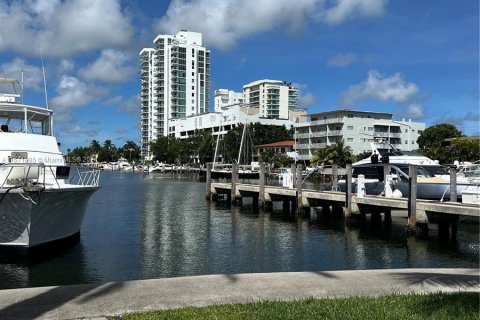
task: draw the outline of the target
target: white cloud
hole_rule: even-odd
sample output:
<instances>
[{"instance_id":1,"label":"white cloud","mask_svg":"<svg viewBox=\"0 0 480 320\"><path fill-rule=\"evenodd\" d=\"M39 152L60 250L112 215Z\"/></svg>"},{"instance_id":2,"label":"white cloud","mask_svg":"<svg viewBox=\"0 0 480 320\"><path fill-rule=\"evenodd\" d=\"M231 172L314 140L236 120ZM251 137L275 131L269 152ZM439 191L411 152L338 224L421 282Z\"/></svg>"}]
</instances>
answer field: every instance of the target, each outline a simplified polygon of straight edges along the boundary
<instances>
[{"instance_id":1,"label":"white cloud","mask_svg":"<svg viewBox=\"0 0 480 320\"><path fill-rule=\"evenodd\" d=\"M345 68L346 67L357 60L357 56L353 53L348 53L344 54L338 54L329 59L327 63L328 66Z\"/></svg>"},{"instance_id":2,"label":"white cloud","mask_svg":"<svg viewBox=\"0 0 480 320\"><path fill-rule=\"evenodd\" d=\"M268 31L278 27L284 28L288 33L294 34L303 29L307 22L311 21L329 24L339 24L353 17L376 17L384 14L384 10L387 0L337 0L333 1L315 0L292 1L288 0L246 0L242 1L232 0L172 0L166 13L156 24L156 32L174 34L183 29L195 30L202 33L207 44L224 50L233 47L238 40L252 34Z\"/></svg>"},{"instance_id":3,"label":"white cloud","mask_svg":"<svg viewBox=\"0 0 480 320\"><path fill-rule=\"evenodd\" d=\"M43 76L42 69L36 66L27 64L25 61L19 58L16 58L10 62L5 63L0 65L0 75L3 77L12 78L21 82L22 78L22 69L24 74L24 87L39 92L43 91Z\"/></svg>"},{"instance_id":4,"label":"white cloud","mask_svg":"<svg viewBox=\"0 0 480 320\"><path fill-rule=\"evenodd\" d=\"M423 105L422 105L418 103L412 103L408 105L404 116L412 119L421 119L425 117L425 111Z\"/></svg>"},{"instance_id":5,"label":"white cloud","mask_svg":"<svg viewBox=\"0 0 480 320\"><path fill-rule=\"evenodd\" d=\"M411 82L408 83L404 81L400 73L396 73L390 77L386 77L375 70L369 70L367 79L359 84L353 85L343 92L341 102L342 106L354 106L358 101L371 99L385 102L390 101L398 103L404 103L413 99L418 91L417 85Z\"/></svg>"},{"instance_id":6,"label":"white cloud","mask_svg":"<svg viewBox=\"0 0 480 320\"><path fill-rule=\"evenodd\" d=\"M327 9L319 14L322 20L330 24L340 24L348 18L357 16L370 17L376 17L384 15L384 7L387 1L385 0L376 1L370 0L335 0L336 5L335 5Z\"/></svg>"},{"instance_id":7,"label":"white cloud","mask_svg":"<svg viewBox=\"0 0 480 320\"><path fill-rule=\"evenodd\" d=\"M67 0L63 1L53 0L34 1L36 0L10 1L0 0L0 10L7 19L2 23L0 31L0 51L12 51L23 52L38 56L40 46L46 56L64 56L87 52L98 49L116 47L126 47L131 41L133 30L130 18L123 11L119 0Z\"/></svg>"},{"instance_id":8,"label":"white cloud","mask_svg":"<svg viewBox=\"0 0 480 320\"><path fill-rule=\"evenodd\" d=\"M103 50L99 58L94 62L90 64L85 68L79 70L79 74L84 78L88 80L98 80L110 83L118 83L130 80L137 70L133 65L128 65L129 59L128 55L122 52L113 50Z\"/></svg>"},{"instance_id":9,"label":"white cloud","mask_svg":"<svg viewBox=\"0 0 480 320\"><path fill-rule=\"evenodd\" d=\"M96 129L87 129L84 127L77 124L75 125L62 126L62 132L69 134L76 135L82 135L90 137L97 137L99 134L100 130Z\"/></svg>"},{"instance_id":10,"label":"white cloud","mask_svg":"<svg viewBox=\"0 0 480 320\"><path fill-rule=\"evenodd\" d=\"M307 92L305 94L301 94L299 97L299 107L304 108L304 109L307 108L317 102L317 98L316 97L313 93Z\"/></svg>"},{"instance_id":11,"label":"white cloud","mask_svg":"<svg viewBox=\"0 0 480 320\"><path fill-rule=\"evenodd\" d=\"M105 94L105 90L91 86L89 86L75 77L63 75L56 90L60 94L51 100L52 109L55 110L56 119L60 121L69 121L73 119L70 113L73 109L81 107L100 97Z\"/></svg>"},{"instance_id":12,"label":"white cloud","mask_svg":"<svg viewBox=\"0 0 480 320\"><path fill-rule=\"evenodd\" d=\"M317 102L317 100L316 96L312 93L307 91L309 85L305 84L293 83L292 86L298 89L298 96L299 94L298 101L299 107L303 109L306 109L312 105Z\"/></svg>"},{"instance_id":13,"label":"white cloud","mask_svg":"<svg viewBox=\"0 0 480 320\"><path fill-rule=\"evenodd\" d=\"M140 110L140 95L136 95L132 96L127 100L121 104L118 110L121 112L124 112L129 113L135 116L139 116Z\"/></svg>"}]
</instances>

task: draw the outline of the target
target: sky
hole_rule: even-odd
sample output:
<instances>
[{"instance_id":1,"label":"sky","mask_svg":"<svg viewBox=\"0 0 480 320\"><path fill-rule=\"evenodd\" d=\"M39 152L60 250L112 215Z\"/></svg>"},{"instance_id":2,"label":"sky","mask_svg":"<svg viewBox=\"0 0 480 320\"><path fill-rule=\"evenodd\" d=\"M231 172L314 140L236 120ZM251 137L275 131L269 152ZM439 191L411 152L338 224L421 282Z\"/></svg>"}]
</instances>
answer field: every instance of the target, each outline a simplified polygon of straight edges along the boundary
<instances>
[{"instance_id":1,"label":"sky","mask_svg":"<svg viewBox=\"0 0 480 320\"><path fill-rule=\"evenodd\" d=\"M142 48L153 47L153 41L158 34L175 34L182 29L203 33L203 44L211 50L211 91L222 88L241 92L243 84L262 79L284 80L299 87L299 103L309 114L319 112L343 109L392 113L395 120L410 119L430 126L440 123L452 123L466 135L479 135L479 0L438 1L394 0L167 0L0 0L0 77L20 78L24 70L24 104L47 106L54 110L56 137L62 145L62 151L79 146L88 146L93 139L102 142L109 139L119 148L128 140L140 142L139 120L139 53ZM42 58L45 71L47 100L44 93ZM210 96L210 110L213 110L213 96Z\"/></svg>"}]
</instances>

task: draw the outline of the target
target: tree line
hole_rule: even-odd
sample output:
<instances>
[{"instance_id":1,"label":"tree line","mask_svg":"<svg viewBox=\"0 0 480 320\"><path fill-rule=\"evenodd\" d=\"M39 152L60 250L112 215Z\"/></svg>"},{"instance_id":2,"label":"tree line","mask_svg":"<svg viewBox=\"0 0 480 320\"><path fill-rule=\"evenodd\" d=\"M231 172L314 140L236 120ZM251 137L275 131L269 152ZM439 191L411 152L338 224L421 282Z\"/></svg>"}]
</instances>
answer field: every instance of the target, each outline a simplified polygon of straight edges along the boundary
<instances>
[{"instance_id":1,"label":"tree line","mask_svg":"<svg viewBox=\"0 0 480 320\"><path fill-rule=\"evenodd\" d=\"M113 162L118 161L118 159L122 157L126 159L130 162L138 162L140 159L140 148L134 141L127 141L122 147L118 147L109 140L105 140L102 146L98 140L92 140L88 147L76 147L73 149L67 149L67 162L72 163L87 163L95 160L98 162Z\"/></svg>"},{"instance_id":2,"label":"tree line","mask_svg":"<svg viewBox=\"0 0 480 320\"><path fill-rule=\"evenodd\" d=\"M255 124L248 124L244 131L244 125L241 124L230 130L220 139L209 130L196 130L188 138L182 139L171 137L159 137L149 145L154 160L165 163L192 164L194 161L203 164L214 161L215 152L217 148L217 162L235 163L240 159L241 163L248 164L252 161L255 154L253 146L283 141L293 140L294 129L282 126ZM468 138L452 124L441 123L430 127L422 132L418 139L419 153L444 164L452 164L455 160L464 161L476 161L480 159L480 147L479 140ZM88 147L77 147L72 150L68 148L67 161L75 163L89 162L92 156L96 156L98 162L108 162L117 161L121 156L131 162L137 162L141 160L140 148L134 141L127 141L123 146L118 148L109 140L105 140L102 146L97 140L93 140ZM336 143L315 151L310 161L311 165L324 164L335 164L344 167L346 163L358 161L371 156L371 151L356 155L352 155L352 149L342 140ZM262 161L278 167L289 166L294 160L286 155L268 150L259 155ZM243 153L239 153L241 144Z\"/></svg>"}]
</instances>

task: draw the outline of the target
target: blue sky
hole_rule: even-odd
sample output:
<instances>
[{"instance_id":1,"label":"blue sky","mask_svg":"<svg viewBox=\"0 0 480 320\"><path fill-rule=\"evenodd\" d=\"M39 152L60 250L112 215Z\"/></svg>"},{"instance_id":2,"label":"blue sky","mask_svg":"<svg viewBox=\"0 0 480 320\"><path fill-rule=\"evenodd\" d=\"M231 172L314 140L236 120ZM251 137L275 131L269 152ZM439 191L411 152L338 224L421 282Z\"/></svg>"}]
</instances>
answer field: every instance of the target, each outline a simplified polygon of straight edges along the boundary
<instances>
[{"instance_id":1,"label":"blue sky","mask_svg":"<svg viewBox=\"0 0 480 320\"><path fill-rule=\"evenodd\" d=\"M46 72L49 106L55 111L57 136L64 149L89 145L90 141L110 139L119 147L129 140L139 141L139 84L138 53L144 47L151 47L153 39L160 33L174 34L182 28L203 33L204 43L211 51L211 92L219 88L241 91L242 86L249 82L265 78L283 80L296 84L300 89L300 104L310 113L333 110L340 108L393 113L394 118L425 122L428 126L443 122L452 123L468 135L479 135L479 2L475 0L398 1L376 0L179 0L167 1L141 0L40 0L10 1L0 0L0 76L19 78L22 67L25 75L24 103L44 105L40 50L43 54ZM213 110L213 98L209 107Z\"/></svg>"}]
</instances>

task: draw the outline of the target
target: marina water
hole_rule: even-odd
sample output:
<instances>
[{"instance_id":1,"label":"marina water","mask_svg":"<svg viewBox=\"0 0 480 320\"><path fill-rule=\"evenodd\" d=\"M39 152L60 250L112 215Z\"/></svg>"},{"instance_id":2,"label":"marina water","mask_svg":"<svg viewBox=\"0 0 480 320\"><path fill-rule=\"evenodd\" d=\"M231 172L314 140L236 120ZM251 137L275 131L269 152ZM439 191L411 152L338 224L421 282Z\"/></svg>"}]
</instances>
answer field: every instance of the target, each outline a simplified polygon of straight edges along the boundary
<instances>
[{"instance_id":1,"label":"marina water","mask_svg":"<svg viewBox=\"0 0 480 320\"><path fill-rule=\"evenodd\" d=\"M407 237L404 230L405 218L394 218L391 227L373 226L369 219L355 223L324 219L315 213L309 218L294 218L283 215L281 206L272 212L254 212L248 202L241 207L229 206L222 202L209 202L205 200L205 183L190 179L185 176L174 178L170 175L103 172L101 178L102 189L92 196L82 228L80 239L35 250L27 254L0 252L0 289L89 283L212 274L218 274L299 271L321 271L354 269L479 267L478 224L460 225L456 241L440 241L433 229L428 238Z\"/></svg>"}]
</instances>

